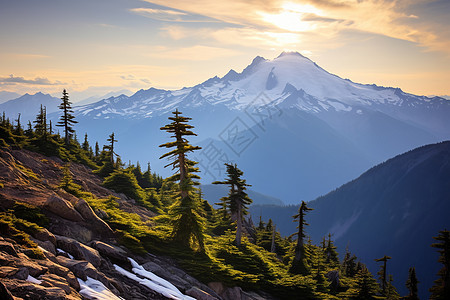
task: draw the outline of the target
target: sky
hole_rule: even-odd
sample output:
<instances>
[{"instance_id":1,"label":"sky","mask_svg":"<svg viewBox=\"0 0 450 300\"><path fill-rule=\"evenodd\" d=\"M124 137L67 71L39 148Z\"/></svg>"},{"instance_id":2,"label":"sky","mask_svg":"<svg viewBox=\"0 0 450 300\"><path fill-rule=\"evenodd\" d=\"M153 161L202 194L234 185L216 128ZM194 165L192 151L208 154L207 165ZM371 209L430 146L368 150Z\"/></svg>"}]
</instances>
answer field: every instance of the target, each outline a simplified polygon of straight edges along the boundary
<instances>
[{"instance_id":1,"label":"sky","mask_svg":"<svg viewBox=\"0 0 450 300\"><path fill-rule=\"evenodd\" d=\"M173 89L196 85L216 75L223 76L231 69L241 72L257 55L270 59L277 57L282 51L297 51L306 56L331 73L355 82L397 87L407 92L420 95L450 95L450 0L412 0L226 0L221 1L201 0L38 0L0 0L0 91L16 92L20 94L42 92L60 96L63 89L67 89L73 103L92 96L100 96L112 91L147 89L151 87Z\"/></svg>"}]
</instances>

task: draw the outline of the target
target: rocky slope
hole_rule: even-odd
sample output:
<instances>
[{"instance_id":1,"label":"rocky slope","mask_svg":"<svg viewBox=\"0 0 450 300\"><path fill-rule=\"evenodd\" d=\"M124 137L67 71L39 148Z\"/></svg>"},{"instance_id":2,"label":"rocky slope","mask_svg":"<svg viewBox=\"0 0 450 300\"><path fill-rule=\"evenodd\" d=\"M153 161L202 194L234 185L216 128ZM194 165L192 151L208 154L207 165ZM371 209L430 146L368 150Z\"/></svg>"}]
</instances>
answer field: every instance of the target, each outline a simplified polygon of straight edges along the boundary
<instances>
[{"instance_id":1,"label":"rocky slope","mask_svg":"<svg viewBox=\"0 0 450 300\"><path fill-rule=\"evenodd\" d=\"M101 219L105 217L105 212L98 210L94 212L87 202L68 193L59 188L64 162L56 158L50 158L25 150L0 149L0 211L2 218L0 225L0 293L3 299L121 299L193 299L266 299L256 294L244 292L240 287L229 288L218 282L211 282L207 285L200 282L176 266L175 262L169 258L150 254L136 255L118 243L115 232ZM121 194L117 194L102 187L100 179L84 166L76 164L70 164L70 171L75 182L97 197L116 196L118 205L122 210L138 214L144 222L155 215L141 206L135 205L134 201ZM47 227L34 231L30 236L31 244L23 243L17 238L16 229L28 226L25 221L18 221L12 213L17 208L18 202L38 207L50 221ZM38 244L38 248L29 246Z\"/></svg>"}]
</instances>

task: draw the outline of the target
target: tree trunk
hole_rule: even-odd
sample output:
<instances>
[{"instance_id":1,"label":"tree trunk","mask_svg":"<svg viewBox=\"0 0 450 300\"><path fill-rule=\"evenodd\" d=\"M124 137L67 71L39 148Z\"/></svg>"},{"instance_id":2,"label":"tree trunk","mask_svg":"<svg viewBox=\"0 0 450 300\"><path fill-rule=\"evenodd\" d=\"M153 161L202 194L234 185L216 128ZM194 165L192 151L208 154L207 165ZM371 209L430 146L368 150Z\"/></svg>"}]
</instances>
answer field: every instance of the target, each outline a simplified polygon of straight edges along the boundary
<instances>
[{"instance_id":1,"label":"tree trunk","mask_svg":"<svg viewBox=\"0 0 450 300\"><path fill-rule=\"evenodd\" d=\"M274 225L273 231L272 235L271 248L270 252L275 253L275 237L276 229L276 225Z\"/></svg>"},{"instance_id":2,"label":"tree trunk","mask_svg":"<svg viewBox=\"0 0 450 300\"><path fill-rule=\"evenodd\" d=\"M299 229L298 234L297 245L295 251L295 256L294 260L297 261L301 261L301 260L303 257L303 250L304 246L303 239L303 211L300 211L299 222Z\"/></svg>"},{"instance_id":3,"label":"tree trunk","mask_svg":"<svg viewBox=\"0 0 450 300\"><path fill-rule=\"evenodd\" d=\"M242 206L239 202L238 207L237 218L237 222L236 237L235 242L238 247L241 245L242 226Z\"/></svg>"}]
</instances>

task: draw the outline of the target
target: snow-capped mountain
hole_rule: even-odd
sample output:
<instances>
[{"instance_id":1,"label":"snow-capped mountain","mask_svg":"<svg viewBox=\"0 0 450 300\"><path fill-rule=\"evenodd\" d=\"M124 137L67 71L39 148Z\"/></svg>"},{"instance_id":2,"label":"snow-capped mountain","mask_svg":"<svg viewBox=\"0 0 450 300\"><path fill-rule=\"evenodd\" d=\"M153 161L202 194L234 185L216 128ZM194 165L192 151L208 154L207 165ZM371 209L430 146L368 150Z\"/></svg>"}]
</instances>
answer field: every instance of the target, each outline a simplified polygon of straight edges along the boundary
<instances>
[{"instance_id":1,"label":"snow-capped mountain","mask_svg":"<svg viewBox=\"0 0 450 300\"><path fill-rule=\"evenodd\" d=\"M386 88L373 85L365 85L356 83L329 73L307 58L298 53L284 52L274 60L268 60L258 56L240 74L231 69L223 78L214 77L194 87L171 91L152 88L148 90L141 90L129 97L123 95L106 99L93 105L80 108L78 113L97 118L113 118L117 116L130 118L143 117L149 117L153 114L165 113L177 107L184 106L199 106L206 103L214 105L221 104L232 110L244 109L253 102L258 95L263 92L269 99L271 105L280 105L291 108L296 107L303 111L316 112L333 111L356 111L360 107L369 107L383 104L399 106L403 105L412 106L419 105L429 107L445 99L437 97L433 98L420 97L405 93L397 88Z\"/></svg>"},{"instance_id":2,"label":"snow-capped mountain","mask_svg":"<svg viewBox=\"0 0 450 300\"><path fill-rule=\"evenodd\" d=\"M79 131L88 133L92 141L104 142L110 132L114 131L119 140L118 149L126 160L145 162L150 160L158 172L165 174L161 167L165 162L154 161L162 152L157 146L168 139L165 133L158 131L166 123L170 112L177 108L192 119L198 138L192 141L204 147L194 158L200 162L204 183L218 179L224 175L220 166L225 161L236 161L246 173L247 178L257 191L278 197L288 203L312 199L335 188L358 175L368 168L388 158L421 145L440 141L449 138L450 112L450 101L437 97L431 98L409 94L397 88L389 88L373 85L358 84L329 73L307 58L297 53L287 52L272 60L257 57L241 73L231 70L223 77L213 77L198 85L177 90L164 90L153 88L141 90L130 96L111 97L92 104L75 108ZM209 155L215 150L213 160Z\"/></svg>"}]
</instances>

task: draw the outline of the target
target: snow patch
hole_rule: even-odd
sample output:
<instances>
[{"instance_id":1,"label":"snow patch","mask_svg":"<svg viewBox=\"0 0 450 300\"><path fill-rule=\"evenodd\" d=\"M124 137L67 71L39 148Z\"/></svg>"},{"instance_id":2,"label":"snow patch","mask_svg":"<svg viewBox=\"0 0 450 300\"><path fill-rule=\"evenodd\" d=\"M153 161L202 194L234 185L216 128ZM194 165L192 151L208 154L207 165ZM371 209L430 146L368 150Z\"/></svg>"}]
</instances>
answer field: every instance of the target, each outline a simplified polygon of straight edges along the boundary
<instances>
[{"instance_id":1,"label":"snow patch","mask_svg":"<svg viewBox=\"0 0 450 300\"><path fill-rule=\"evenodd\" d=\"M132 271L135 273L132 273L124 269L119 266L114 264L114 268L120 273L125 276L145 286L166 297L170 299L179 300L195 300L195 298L182 294L175 286L166 280L156 275L151 272L146 270L134 260L130 258L128 258L132 265ZM136 274L137 274L145 278L138 277Z\"/></svg>"},{"instance_id":2,"label":"snow patch","mask_svg":"<svg viewBox=\"0 0 450 300\"><path fill-rule=\"evenodd\" d=\"M56 249L58 253L62 253L68 255L70 259L74 259L74 257L69 253L59 248Z\"/></svg>"},{"instance_id":3,"label":"snow patch","mask_svg":"<svg viewBox=\"0 0 450 300\"><path fill-rule=\"evenodd\" d=\"M42 282L42 281L37 279L30 275L29 274L26 280L27 281L32 282L30 283L41 284Z\"/></svg>"},{"instance_id":4,"label":"snow patch","mask_svg":"<svg viewBox=\"0 0 450 300\"><path fill-rule=\"evenodd\" d=\"M80 289L79 293L83 296L89 299L104 300L119 300L124 299L117 296L113 293L99 281L94 279L88 276L86 281L81 280L83 279L77 278L80 285Z\"/></svg>"}]
</instances>

